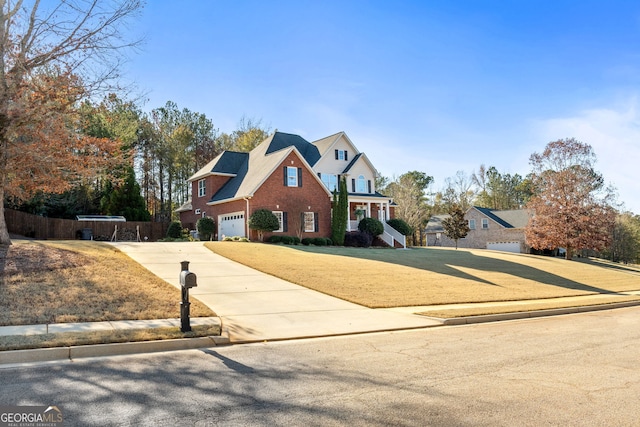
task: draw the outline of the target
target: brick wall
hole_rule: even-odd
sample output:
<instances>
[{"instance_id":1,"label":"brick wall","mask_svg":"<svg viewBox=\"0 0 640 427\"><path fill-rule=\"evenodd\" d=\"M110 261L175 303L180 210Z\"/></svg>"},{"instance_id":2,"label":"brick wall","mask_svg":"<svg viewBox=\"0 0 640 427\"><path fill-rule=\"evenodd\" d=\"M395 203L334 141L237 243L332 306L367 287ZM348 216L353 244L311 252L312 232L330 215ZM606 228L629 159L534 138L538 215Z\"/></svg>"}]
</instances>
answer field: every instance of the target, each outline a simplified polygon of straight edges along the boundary
<instances>
[{"instance_id":1,"label":"brick wall","mask_svg":"<svg viewBox=\"0 0 640 427\"><path fill-rule=\"evenodd\" d=\"M308 237L330 237L331 233L331 198L326 191L323 184L318 181L314 173L306 168L303 162L293 151L274 171L254 195L250 202L250 212L263 208L273 211L279 211L288 212L289 222L289 230L282 233L265 233L265 239L274 234ZM318 232L297 232L296 226L300 226L298 217L301 212L315 212L318 216ZM289 187L284 185L284 166L302 168L302 187ZM251 239L256 239L257 235L252 231Z\"/></svg>"}]
</instances>

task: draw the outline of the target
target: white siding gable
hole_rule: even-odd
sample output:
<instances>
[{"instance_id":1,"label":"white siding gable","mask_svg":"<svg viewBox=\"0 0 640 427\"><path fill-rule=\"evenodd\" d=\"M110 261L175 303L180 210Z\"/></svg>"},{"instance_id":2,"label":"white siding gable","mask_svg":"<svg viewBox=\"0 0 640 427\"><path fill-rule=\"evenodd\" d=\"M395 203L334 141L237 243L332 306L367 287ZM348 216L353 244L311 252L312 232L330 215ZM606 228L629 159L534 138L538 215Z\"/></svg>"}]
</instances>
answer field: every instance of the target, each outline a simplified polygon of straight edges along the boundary
<instances>
[{"instance_id":1,"label":"white siding gable","mask_svg":"<svg viewBox=\"0 0 640 427\"><path fill-rule=\"evenodd\" d=\"M359 152L350 142L342 132L337 137L335 141L330 145L322 155L321 159L314 165L314 169L318 173L337 174L341 174ZM343 153L346 153L346 160L342 159L336 160L336 150Z\"/></svg>"}]
</instances>

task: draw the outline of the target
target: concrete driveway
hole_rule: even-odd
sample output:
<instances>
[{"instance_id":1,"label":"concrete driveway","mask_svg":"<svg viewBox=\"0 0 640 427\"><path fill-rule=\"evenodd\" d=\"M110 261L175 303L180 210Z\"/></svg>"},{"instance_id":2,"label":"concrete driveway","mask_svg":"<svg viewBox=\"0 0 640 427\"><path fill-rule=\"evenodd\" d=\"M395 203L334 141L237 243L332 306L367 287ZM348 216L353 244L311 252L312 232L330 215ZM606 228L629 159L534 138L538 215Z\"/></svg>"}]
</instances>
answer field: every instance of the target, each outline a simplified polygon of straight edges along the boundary
<instances>
[{"instance_id":1,"label":"concrete driveway","mask_svg":"<svg viewBox=\"0 0 640 427\"><path fill-rule=\"evenodd\" d=\"M190 290L190 294L214 310L222 320L223 332L234 343L276 340L429 327L442 325L441 323L421 316L381 309L371 309L335 298L288 282L257 271L222 257L205 248L203 242L162 242L146 243L118 242L112 244L159 277L179 288L180 261L190 261L189 270L196 274L198 286Z\"/></svg>"}]
</instances>

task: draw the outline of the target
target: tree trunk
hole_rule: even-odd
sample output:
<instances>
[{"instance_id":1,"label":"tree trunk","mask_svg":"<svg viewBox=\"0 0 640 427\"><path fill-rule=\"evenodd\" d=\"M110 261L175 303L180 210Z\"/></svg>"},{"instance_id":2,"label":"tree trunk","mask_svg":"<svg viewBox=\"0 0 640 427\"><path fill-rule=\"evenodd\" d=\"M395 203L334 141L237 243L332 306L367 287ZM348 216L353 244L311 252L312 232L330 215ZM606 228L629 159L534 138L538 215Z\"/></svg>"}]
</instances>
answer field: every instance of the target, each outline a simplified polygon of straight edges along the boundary
<instances>
[{"instance_id":1,"label":"tree trunk","mask_svg":"<svg viewBox=\"0 0 640 427\"><path fill-rule=\"evenodd\" d=\"M5 218L4 201L4 177L1 177L2 183L0 183L0 245L11 245L11 240L8 231L8 229Z\"/></svg>"},{"instance_id":2,"label":"tree trunk","mask_svg":"<svg viewBox=\"0 0 640 427\"><path fill-rule=\"evenodd\" d=\"M572 260L573 258L573 248L572 248L569 246L567 246L565 253L565 259L568 260Z\"/></svg>"},{"instance_id":3,"label":"tree trunk","mask_svg":"<svg viewBox=\"0 0 640 427\"><path fill-rule=\"evenodd\" d=\"M11 240L9 235L5 217L4 203L5 195L5 187L7 184L7 170L8 148L8 143L6 135L7 125L6 127L7 117L6 112L2 111L0 119L0 245L11 245ZM6 106L6 98L2 96L3 107Z\"/></svg>"}]
</instances>

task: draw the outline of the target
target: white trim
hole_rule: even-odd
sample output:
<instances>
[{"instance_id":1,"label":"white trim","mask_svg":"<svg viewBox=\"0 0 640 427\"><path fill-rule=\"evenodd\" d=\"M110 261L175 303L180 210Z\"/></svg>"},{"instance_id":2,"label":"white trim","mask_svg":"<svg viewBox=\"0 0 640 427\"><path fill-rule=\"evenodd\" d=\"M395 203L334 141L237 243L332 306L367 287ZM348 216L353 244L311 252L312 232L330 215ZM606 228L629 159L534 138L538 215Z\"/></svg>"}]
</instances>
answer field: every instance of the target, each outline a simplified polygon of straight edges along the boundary
<instances>
[{"instance_id":1,"label":"white trim","mask_svg":"<svg viewBox=\"0 0 640 427\"><path fill-rule=\"evenodd\" d=\"M272 211L272 212L278 219L279 225L279 229L273 231L276 232L283 232L284 230L284 226L283 228L284 222L284 216L283 211Z\"/></svg>"}]
</instances>

